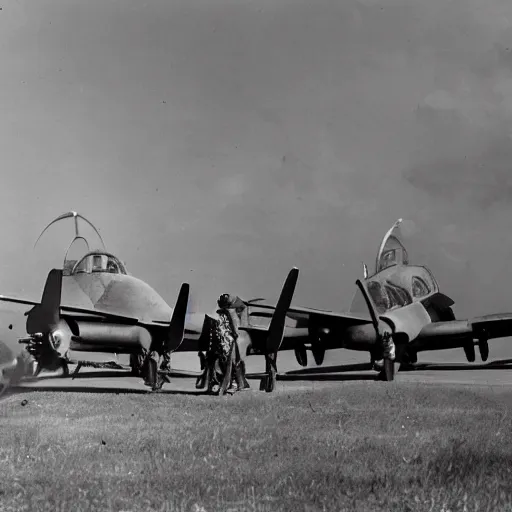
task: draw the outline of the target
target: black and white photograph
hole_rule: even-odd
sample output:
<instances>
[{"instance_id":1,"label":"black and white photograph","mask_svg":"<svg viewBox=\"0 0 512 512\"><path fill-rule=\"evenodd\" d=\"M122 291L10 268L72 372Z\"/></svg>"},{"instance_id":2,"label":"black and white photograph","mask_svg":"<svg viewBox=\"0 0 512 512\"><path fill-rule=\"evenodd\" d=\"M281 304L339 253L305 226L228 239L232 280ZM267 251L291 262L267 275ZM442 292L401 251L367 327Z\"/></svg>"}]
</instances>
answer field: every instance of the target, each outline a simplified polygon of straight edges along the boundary
<instances>
[{"instance_id":1,"label":"black and white photograph","mask_svg":"<svg viewBox=\"0 0 512 512\"><path fill-rule=\"evenodd\" d=\"M3 0L0 4L0 438L0 512L512 512L512 222L512 1L502 0Z\"/></svg>"}]
</instances>

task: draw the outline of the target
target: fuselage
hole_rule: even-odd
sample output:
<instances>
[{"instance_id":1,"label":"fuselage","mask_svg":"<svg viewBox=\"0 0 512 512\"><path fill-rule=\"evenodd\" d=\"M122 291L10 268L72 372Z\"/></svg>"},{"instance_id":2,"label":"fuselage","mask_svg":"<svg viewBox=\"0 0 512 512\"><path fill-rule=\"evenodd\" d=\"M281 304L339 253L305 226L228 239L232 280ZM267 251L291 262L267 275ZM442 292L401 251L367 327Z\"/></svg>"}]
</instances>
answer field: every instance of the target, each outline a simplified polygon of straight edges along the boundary
<instances>
[{"instance_id":1,"label":"fuselage","mask_svg":"<svg viewBox=\"0 0 512 512\"><path fill-rule=\"evenodd\" d=\"M400 264L389 266L364 280L379 317L380 326L396 334L395 339L404 343L414 340L426 326L434 322L453 319L453 313L451 309L453 302L450 298L439 292L438 284L429 269L423 266L416 266ZM320 342L325 349L344 348L353 350L373 352L377 342L377 336L373 324L368 321L355 322L350 319L344 320L337 317L317 316L311 315L309 321L309 342L313 345ZM369 318L367 305L361 292L356 290L349 312L354 315Z\"/></svg>"}]
</instances>

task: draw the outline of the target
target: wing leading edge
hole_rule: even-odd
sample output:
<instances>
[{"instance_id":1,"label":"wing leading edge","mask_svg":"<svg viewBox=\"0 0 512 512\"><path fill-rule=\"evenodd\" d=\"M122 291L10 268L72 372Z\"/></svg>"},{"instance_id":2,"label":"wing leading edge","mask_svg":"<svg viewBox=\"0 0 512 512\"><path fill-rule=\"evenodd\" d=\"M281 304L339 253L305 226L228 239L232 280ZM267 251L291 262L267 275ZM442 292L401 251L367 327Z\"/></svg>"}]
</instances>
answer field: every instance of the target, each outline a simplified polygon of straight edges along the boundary
<instances>
[{"instance_id":1,"label":"wing leading edge","mask_svg":"<svg viewBox=\"0 0 512 512\"><path fill-rule=\"evenodd\" d=\"M72 306L60 305L60 308L62 316L81 316L98 318L104 320L143 326L146 327L168 327L171 321L142 322L137 318L94 309L81 308ZM40 302L10 296L0 295L0 301L32 306L36 306L40 305Z\"/></svg>"},{"instance_id":2,"label":"wing leading edge","mask_svg":"<svg viewBox=\"0 0 512 512\"><path fill-rule=\"evenodd\" d=\"M468 320L455 320L431 323L424 326L416 338L410 342L410 347L417 352L463 347L469 362L473 362L475 358L474 345L478 345L482 359L486 361L489 355L489 349L488 340L512 336L512 313L500 313L487 315Z\"/></svg>"},{"instance_id":3,"label":"wing leading edge","mask_svg":"<svg viewBox=\"0 0 512 512\"><path fill-rule=\"evenodd\" d=\"M354 325L371 323L371 317L368 315L348 313L342 313L306 307L295 306L289 308L286 315L294 319L306 319L310 316L315 316L319 318L327 318L337 320ZM264 304L248 304L253 308L258 308L270 310L275 310L275 306Z\"/></svg>"}]
</instances>

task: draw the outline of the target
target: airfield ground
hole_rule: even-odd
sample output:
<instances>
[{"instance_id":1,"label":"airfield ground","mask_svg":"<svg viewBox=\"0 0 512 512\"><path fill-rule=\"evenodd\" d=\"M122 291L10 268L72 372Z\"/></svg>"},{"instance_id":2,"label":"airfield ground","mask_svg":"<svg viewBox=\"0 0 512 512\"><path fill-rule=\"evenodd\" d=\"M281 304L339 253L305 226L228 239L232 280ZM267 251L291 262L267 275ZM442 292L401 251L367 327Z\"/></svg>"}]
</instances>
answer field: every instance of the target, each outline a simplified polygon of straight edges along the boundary
<instances>
[{"instance_id":1,"label":"airfield ground","mask_svg":"<svg viewBox=\"0 0 512 512\"><path fill-rule=\"evenodd\" d=\"M371 510L386 511L512 511L512 389L507 384L477 385L425 383L407 373L392 383L369 381L325 382L279 382L276 394L257 392L257 381L251 380L252 390L229 397L203 396L195 390L193 379L175 379L162 394L148 394L136 385L107 387L113 382L123 380L113 372L86 371L75 380L47 379L13 390L0 401L0 511L79 511L299 511Z\"/></svg>"}]
</instances>

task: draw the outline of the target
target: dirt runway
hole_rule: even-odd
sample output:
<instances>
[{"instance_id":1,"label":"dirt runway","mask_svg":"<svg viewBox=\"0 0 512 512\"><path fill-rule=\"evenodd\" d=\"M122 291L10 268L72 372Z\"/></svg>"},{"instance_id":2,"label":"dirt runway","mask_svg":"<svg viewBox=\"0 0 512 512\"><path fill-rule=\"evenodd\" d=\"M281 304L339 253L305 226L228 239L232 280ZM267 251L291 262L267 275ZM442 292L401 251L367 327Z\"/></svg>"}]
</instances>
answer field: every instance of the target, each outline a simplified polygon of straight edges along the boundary
<instances>
[{"instance_id":1,"label":"dirt runway","mask_svg":"<svg viewBox=\"0 0 512 512\"><path fill-rule=\"evenodd\" d=\"M443 357L441 353L429 354L434 361L420 360L418 368L412 371L398 371L395 380L396 384L404 383L489 386L508 387L512 385L512 359L491 359L487 362L463 363L459 356L458 361L446 362L454 357ZM377 372L360 369L368 366L368 362L364 356L351 354L343 358L330 356L321 368L310 364L306 370L299 367L294 359L293 353L281 353L278 360L279 375L277 391L317 389L324 387L339 387L341 394L346 381L375 381L375 385L389 385L376 380ZM57 374L47 374L34 379L24 381L9 392L22 392L28 388L32 390L43 390L68 391L141 393L149 392L140 378L130 376L128 369L123 370L101 369L84 367L75 378L63 378ZM166 393L189 393L194 394L204 392L195 388L195 377L198 373L199 367L196 354L177 354L172 362L174 370L170 383L165 384L162 391ZM259 381L254 376L263 371L264 363L260 356L248 357L247 364L252 392L259 392ZM328 367L336 367L337 372L327 372ZM71 373L76 367L70 366ZM315 373L300 374L304 371ZM120 360L123 364L128 361Z\"/></svg>"}]
</instances>

